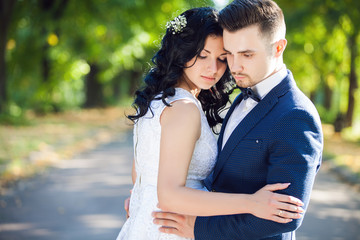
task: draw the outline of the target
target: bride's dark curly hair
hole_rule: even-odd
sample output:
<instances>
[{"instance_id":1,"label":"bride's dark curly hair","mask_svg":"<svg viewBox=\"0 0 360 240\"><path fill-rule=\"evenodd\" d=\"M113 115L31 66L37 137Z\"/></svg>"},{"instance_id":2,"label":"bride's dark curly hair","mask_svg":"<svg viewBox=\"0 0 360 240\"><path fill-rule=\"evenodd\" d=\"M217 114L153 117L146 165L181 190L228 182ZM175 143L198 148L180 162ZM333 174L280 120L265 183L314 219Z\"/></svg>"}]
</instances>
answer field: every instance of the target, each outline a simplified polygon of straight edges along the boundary
<instances>
[{"instance_id":1,"label":"bride's dark curly hair","mask_svg":"<svg viewBox=\"0 0 360 240\"><path fill-rule=\"evenodd\" d=\"M173 28L168 28L165 35L162 40L160 49L152 59L154 65L147 74L144 80L145 86L136 91L133 106L138 112L134 115L128 115L127 117L134 122L138 119L145 115L150 108L150 104L152 100L162 100L165 105L170 106L170 104L166 102L166 98L175 94L175 88L182 76L185 64L196 56L197 58L203 49L208 36L222 36L223 31L218 21L218 12L214 9L207 6L202 8L196 8L188 10L181 14L186 17L187 23L181 32L177 32L173 34ZM228 95L232 90L233 82L228 67L224 74L217 84L208 90L201 90L198 98L201 103L209 124L213 129L218 123L222 123L223 119L219 114L225 107L229 99Z\"/></svg>"}]
</instances>

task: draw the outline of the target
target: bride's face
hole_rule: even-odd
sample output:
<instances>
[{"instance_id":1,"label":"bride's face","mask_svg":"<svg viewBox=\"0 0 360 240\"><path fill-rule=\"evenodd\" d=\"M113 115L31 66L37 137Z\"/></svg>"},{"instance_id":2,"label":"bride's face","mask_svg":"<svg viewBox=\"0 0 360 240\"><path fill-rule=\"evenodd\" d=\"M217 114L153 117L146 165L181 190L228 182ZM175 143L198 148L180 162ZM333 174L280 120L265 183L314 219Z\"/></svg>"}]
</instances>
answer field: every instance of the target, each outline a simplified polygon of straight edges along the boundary
<instances>
[{"instance_id":1,"label":"bride's face","mask_svg":"<svg viewBox=\"0 0 360 240\"><path fill-rule=\"evenodd\" d=\"M211 36L213 35L207 37L204 47L198 56L196 56L188 62L187 61L186 68L184 70L183 80L186 84L192 88L197 88L198 90L205 89L209 89L218 82L223 75L227 68L226 55L227 54L224 50L223 42L223 38L220 36Z\"/></svg>"}]
</instances>

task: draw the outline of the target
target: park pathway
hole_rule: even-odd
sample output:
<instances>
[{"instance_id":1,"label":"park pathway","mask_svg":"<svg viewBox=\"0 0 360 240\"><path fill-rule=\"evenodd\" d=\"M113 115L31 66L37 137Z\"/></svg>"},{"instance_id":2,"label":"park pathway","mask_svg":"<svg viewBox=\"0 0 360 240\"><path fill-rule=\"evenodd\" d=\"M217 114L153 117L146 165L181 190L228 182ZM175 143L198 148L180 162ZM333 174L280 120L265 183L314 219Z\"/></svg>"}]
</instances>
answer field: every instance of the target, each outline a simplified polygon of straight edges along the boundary
<instances>
[{"instance_id":1,"label":"park pathway","mask_svg":"<svg viewBox=\"0 0 360 240\"><path fill-rule=\"evenodd\" d=\"M52 169L43 174L28 181L21 182L18 186L0 198L0 240L18 240L22 239L33 240L110 240L115 239L125 219L125 213L123 209L123 200L128 196L131 185L132 137L129 131L117 137L115 141L100 146L93 150L81 154L70 160L64 160ZM342 239L355 240L360 240L360 193L354 191L346 185L340 182L323 167L317 178L309 210L302 226L298 231L297 240L338 240Z\"/></svg>"}]
</instances>

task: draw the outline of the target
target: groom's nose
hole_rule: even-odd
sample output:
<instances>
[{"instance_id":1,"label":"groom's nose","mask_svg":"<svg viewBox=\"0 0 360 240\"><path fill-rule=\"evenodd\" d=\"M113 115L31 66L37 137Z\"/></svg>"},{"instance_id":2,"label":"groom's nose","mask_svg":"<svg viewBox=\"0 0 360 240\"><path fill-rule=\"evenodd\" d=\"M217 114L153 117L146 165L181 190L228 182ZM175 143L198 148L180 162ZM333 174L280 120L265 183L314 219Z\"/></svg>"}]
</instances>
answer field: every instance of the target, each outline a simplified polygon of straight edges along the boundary
<instances>
[{"instance_id":1,"label":"groom's nose","mask_svg":"<svg viewBox=\"0 0 360 240\"><path fill-rule=\"evenodd\" d=\"M243 65L240 59L240 57L235 55L231 60L231 62L227 64L229 64L230 71L234 73L241 73L244 69Z\"/></svg>"}]
</instances>

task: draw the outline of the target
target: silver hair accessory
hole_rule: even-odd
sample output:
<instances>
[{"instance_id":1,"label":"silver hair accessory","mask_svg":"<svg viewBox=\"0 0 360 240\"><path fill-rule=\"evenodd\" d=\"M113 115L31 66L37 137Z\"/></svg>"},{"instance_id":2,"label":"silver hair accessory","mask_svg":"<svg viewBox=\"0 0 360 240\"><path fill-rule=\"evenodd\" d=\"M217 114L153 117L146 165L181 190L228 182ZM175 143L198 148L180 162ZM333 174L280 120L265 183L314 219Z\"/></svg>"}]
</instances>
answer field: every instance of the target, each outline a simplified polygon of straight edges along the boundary
<instances>
[{"instance_id":1,"label":"silver hair accessory","mask_svg":"<svg viewBox=\"0 0 360 240\"><path fill-rule=\"evenodd\" d=\"M186 17L182 15L179 16L174 18L174 20L172 21L167 22L166 27L166 28L171 30L173 34L175 34L181 32L186 27L187 23Z\"/></svg>"}]
</instances>

